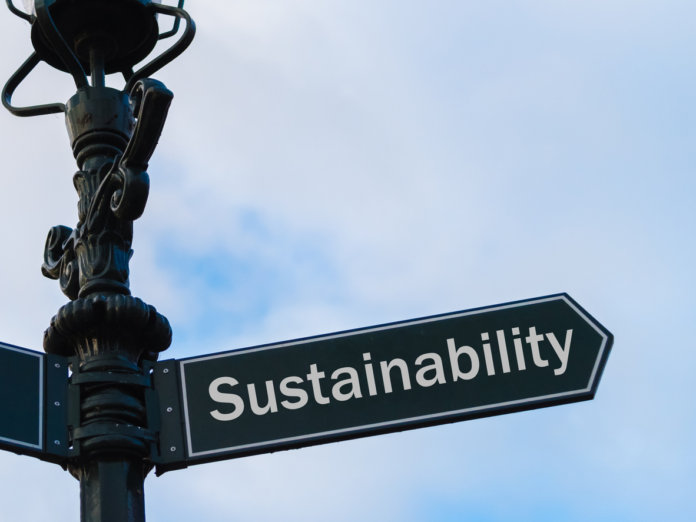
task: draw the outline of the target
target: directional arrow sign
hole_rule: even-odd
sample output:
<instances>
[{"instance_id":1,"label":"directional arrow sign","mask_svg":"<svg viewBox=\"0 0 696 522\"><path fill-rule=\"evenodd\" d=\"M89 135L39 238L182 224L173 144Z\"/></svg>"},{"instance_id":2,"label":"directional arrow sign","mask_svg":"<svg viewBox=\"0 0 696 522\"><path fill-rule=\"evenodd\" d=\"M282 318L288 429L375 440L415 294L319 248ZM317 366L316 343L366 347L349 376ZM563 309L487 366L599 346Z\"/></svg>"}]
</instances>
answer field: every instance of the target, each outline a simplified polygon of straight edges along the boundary
<instances>
[{"instance_id":1,"label":"directional arrow sign","mask_svg":"<svg viewBox=\"0 0 696 522\"><path fill-rule=\"evenodd\" d=\"M0 448L54 462L63 462L68 452L65 397L67 392L68 362L66 358L41 353L0 342Z\"/></svg>"},{"instance_id":2,"label":"directional arrow sign","mask_svg":"<svg viewBox=\"0 0 696 522\"><path fill-rule=\"evenodd\" d=\"M595 393L613 339L612 335L566 294L540 298L252 348L163 363L155 370L155 383L159 389L163 420L161 472L186 465L376 434L591 399ZM184 434L178 432L177 410L182 410ZM173 384L177 379L181 402L179 406Z\"/></svg>"},{"instance_id":3,"label":"directional arrow sign","mask_svg":"<svg viewBox=\"0 0 696 522\"><path fill-rule=\"evenodd\" d=\"M37 450L43 450L44 406L44 354L9 345L4 343L0 343L0 443L7 445Z\"/></svg>"}]
</instances>

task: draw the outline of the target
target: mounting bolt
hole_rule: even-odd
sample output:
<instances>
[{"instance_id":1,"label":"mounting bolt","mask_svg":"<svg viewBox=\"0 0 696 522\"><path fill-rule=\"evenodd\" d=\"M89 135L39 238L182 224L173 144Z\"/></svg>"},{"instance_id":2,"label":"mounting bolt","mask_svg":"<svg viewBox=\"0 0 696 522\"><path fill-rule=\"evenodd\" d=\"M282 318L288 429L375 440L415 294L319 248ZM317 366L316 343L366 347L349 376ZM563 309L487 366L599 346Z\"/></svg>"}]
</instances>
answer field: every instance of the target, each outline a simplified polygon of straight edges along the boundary
<instances>
[{"instance_id":1,"label":"mounting bolt","mask_svg":"<svg viewBox=\"0 0 696 522\"><path fill-rule=\"evenodd\" d=\"M54 404L56 407L60 406L60 402L59 401L55 401Z\"/></svg>"},{"instance_id":2,"label":"mounting bolt","mask_svg":"<svg viewBox=\"0 0 696 522\"><path fill-rule=\"evenodd\" d=\"M170 448L170 452L174 452L176 451L176 447L175 446L171 446Z\"/></svg>"},{"instance_id":3,"label":"mounting bolt","mask_svg":"<svg viewBox=\"0 0 696 522\"><path fill-rule=\"evenodd\" d=\"M166 374L170 371L168 370L170 369L166 368L164 370L163 368L163 373Z\"/></svg>"},{"instance_id":4,"label":"mounting bolt","mask_svg":"<svg viewBox=\"0 0 696 522\"><path fill-rule=\"evenodd\" d=\"M166 411L169 413L171 413L173 410L173 408L171 407L167 407Z\"/></svg>"},{"instance_id":5,"label":"mounting bolt","mask_svg":"<svg viewBox=\"0 0 696 522\"><path fill-rule=\"evenodd\" d=\"M54 440L54 445L59 446L61 445L59 444L61 444L59 440Z\"/></svg>"}]
</instances>

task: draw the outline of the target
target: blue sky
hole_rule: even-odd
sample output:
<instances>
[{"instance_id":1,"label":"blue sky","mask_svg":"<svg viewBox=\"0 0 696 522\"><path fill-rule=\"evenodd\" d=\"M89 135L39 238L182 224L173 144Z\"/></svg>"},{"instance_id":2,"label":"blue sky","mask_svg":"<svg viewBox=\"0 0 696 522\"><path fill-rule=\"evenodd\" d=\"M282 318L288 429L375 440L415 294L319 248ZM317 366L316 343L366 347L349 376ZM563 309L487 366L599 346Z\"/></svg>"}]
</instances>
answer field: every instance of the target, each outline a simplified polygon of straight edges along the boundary
<instances>
[{"instance_id":1,"label":"blue sky","mask_svg":"<svg viewBox=\"0 0 696 522\"><path fill-rule=\"evenodd\" d=\"M146 214L135 224L131 290L166 315L174 327L174 343L162 358L179 358L567 291L616 336L595 401L199 466L146 479L148 520L332 520L612 521L693 520L695 411L692 402L696 346L693 337L695 183L696 73L693 65L695 4L685 1L464 1L202 0L186 2L199 30L191 49L157 75L176 94L169 119L150 168L151 190ZM73 164L62 116L22 119L0 113L6 175L0 176L0 213L5 235L1 269L0 340L38 350L49 319L65 301L56 283L40 276L44 238L51 225L76 223ZM56 466L4 452L0 457L0 497L8 520L78 520L78 483ZM7 78L31 52L27 25L7 12L0 19L5 42L0 63ZM64 101L73 93L70 82L44 67L16 95L17 103Z\"/></svg>"}]
</instances>

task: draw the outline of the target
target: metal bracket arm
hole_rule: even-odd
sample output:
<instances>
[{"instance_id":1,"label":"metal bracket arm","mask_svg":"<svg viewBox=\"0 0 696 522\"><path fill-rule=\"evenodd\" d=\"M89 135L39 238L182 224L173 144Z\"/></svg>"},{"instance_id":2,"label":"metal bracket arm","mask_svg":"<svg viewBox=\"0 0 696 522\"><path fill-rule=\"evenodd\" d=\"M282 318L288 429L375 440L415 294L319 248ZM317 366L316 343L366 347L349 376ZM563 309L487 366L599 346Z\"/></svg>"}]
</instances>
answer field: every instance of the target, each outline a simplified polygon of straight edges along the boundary
<instances>
[{"instance_id":1,"label":"metal bracket arm","mask_svg":"<svg viewBox=\"0 0 696 522\"><path fill-rule=\"evenodd\" d=\"M5 85L2 92L2 100L3 106L13 114L17 116L25 117L65 112L67 107L62 103L57 103L38 105L26 107L14 107L11 102L15 90L41 60L35 51L17 70L9 79Z\"/></svg>"},{"instance_id":2,"label":"metal bracket arm","mask_svg":"<svg viewBox=\"0 0 696 522\"><path fill-rule=\"evenodd\" d=\"M33 15L24 12L14 6L12 0L6 0L6 3L10 11L17 16L31 23L35 22L35 18Z\"/></svg>"},{"instance_id":3,"label":"metal bracket arm","mask_svg":"<svg viewBox=\"0 0 696 522\"><path fill-rule=\"evenodd\" d=\"M127 81L124 91L131 91L136 83L140 80L150 76L181 54L190 44L194 38L196 29L195 24L188 13L183 9L176 7L157 4L152 4L152 9L157 13L173 16L178 20L183 19L186 21L186 27L178 41L162 54L134 73L130 72L124 72L124 76ZM172 31L160 35L160 39L167 37Z\"/></svg>"}]
</instances>

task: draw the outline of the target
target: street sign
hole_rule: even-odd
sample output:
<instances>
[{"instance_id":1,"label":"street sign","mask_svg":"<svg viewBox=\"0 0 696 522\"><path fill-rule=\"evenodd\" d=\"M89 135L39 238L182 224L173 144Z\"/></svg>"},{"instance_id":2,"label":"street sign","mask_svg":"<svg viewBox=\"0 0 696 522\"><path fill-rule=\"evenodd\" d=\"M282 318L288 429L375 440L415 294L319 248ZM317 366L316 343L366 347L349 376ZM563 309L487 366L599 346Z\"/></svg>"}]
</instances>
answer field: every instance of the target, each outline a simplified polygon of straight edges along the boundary
<instances>
[{"instance_id":1,"label":"street sign","mask_svg":"<svg viewBox=\"0 0 696 522\"><path fill-rule=\"evenodd\" d=\"M66 406L68 367L67 358L42 353L0 342L0 447L17 453L30 455L52 462L63 462L68 452L68 437L66 421Z\"/></svg>"},{"instance_id":2,"label":"street sign","mask_svg":"<svg viewBox=\"0 0 696 522\"><path fill-rule=\"evenodd\" d=\"M44 354L9 345L4 343L0 343L0 444L14 446L43 451L44 407Z\"/></svg>"},{"instance_id":3,"label":"street sign","mask_svg":"<svg viewBox=\"0 0 696 522\"><path fill-rule=\"evenodd\" d=\"M512 412L590 399L593 398L614 337L565 293L534 299L239 350L161 363L155 370L155 386L159 388L163 422L161 435L162 457L158 467L160 472L193 464ZM184 434L178 432L182 423L176 412L182 410ZM175 381L178 386L180 405L177 401Z\"/></svg>"}]
</instances>

